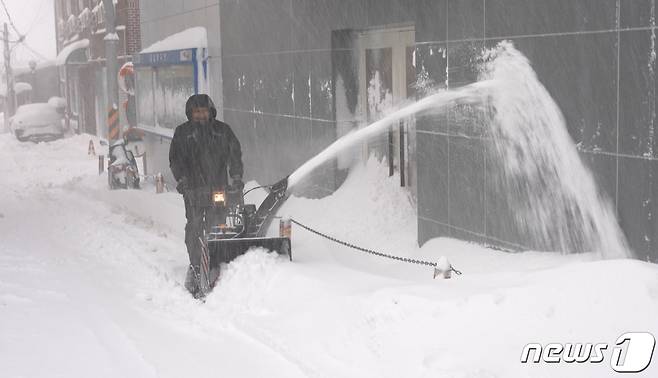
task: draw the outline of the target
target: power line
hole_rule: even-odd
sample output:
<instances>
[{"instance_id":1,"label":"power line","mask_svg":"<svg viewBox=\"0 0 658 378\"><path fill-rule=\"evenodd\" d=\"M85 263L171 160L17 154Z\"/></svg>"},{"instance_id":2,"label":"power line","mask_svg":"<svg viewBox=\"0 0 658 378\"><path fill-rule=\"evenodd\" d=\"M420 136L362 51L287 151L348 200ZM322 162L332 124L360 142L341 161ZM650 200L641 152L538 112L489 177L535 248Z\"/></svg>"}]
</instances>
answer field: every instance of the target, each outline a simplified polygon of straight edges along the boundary
<instances>
[{"instance_id":1,"label":"power line","mask_svg":"<svg viewBox=\"0 0 658 378\"><path fill-rule=\"evenodd\" d=\"M13 44L10 49L10 51L14 50L14 48L18 47L20 44L25 43L25 35L19 35L19 39L15 41L11 41L11 40L8 42L13 43ZM0 0L1 1L3 0Z\"/></svg>"},{"instance_id":2,"label":"power line","mask_svg":"<svg viewBox=\"0 0 658 378\"><path fill-rule=\"evenodd\" d=\"M9 43L18 43L21 41L19 40L8 40ZM0 37L0 42L4 42L5 40L4 38Z\"/></svg>"},{"instance_id":3,"label":"power line","mask_svg":"<svg viewBox=\"0 0 658 378\"><path fill-rule=\"evenodd\" d=\"M38 20L40 19L43 8L45 1L46 0L41 0L41 2L39 6L39 10L38 10L34 19L27 32L26 31L26 35L30 34L32 30L36 25Z\"/></svg>"},{"instance_id":4,"label":"power line","mask_svg":"<svg viewBox=\"0 0 658 378\"><path fill-rule=\"evenodd\" d=\"M21 44L23 45L34 54L39 58L43 60L48 60L48 59L30 46L24 41Z\"/></svg>"},{"instance_id":5,"label":"power line","mask_svg":"<svg viewBox=\"0 0 658 378\"><path fill-rule=\"evenodd\" d=\"M10 24L14 30L19 36L19 39L23 37L16 27L10 14L8 10L4 0L0 0L0 1L9 20Z\"/></svg>"},{"instance_id":6,"label":"power line","mask_svg":"<svg viewBox=\"0 0 658 378\"><path fill-rule=\"evenodd\" d=\"M9 50L10 50L10 53L13 52L14 49L19 46L21 41L20 40L15 42L14 42L12 46L11 46Z\"/></svg>"},{"instance_id":7,"label":"power line","mask_svg":"<svg viewBox=\"0 0 658 378\"><path fill-rule=\"evenodd\" d=\"M23 41L19 43L16 43L12 46L11 46L9 50L12 55L16 54L16 48L22 46L26 49L27 49L30 54L33 57L40 61L48 61L50 60L29 45L24 41Z\"/></svg>"}]
</instances>

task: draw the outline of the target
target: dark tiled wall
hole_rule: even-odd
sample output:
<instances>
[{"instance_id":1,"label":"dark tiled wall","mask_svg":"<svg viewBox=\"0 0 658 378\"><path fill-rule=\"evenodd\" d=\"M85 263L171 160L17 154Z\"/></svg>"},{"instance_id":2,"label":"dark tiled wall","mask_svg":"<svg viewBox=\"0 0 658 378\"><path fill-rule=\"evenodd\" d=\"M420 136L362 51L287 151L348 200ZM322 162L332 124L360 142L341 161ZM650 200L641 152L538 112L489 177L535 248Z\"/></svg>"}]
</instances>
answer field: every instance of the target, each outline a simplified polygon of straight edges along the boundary
<instances>
[{"instance_id":1,"label":"dark tiled wall","mask_svg":"<svg viewBox=\"0 0 658 378\"><path fill-rule=\"evenodd\" d=\"M506 38L530 59L539 78L562 110L574 143L579 143L583 160L592 169L600 188L616 206L619 220L638 258L658 261L658 222L654 221L657 171L653 124L656 120L654 37L656 0L221 0L221 12L225 117L234 127L243 142L249 175L265 183L287 174L336 138L336 121L345 122L353 108L344 115L335 108L335 82L339 76L344 83L348 107L355 106L357 93L355 56L351 45L355 30L398 24L414 24L416 43L416 75L432 82L435 87L457 87L477 80L477 58L481 51ZM462 106L439 117L418 117L417 137L419 243L437 236L453 236L509 248L531 248L533 243L511 225L512 211L495 189L496 177L491 173L497 162L491 159L483 125L473 122L474 110ZM317 176L321 192L333 189L336 171L330 165Z\"/></svg>"},{"instance_id":2,"label":"dark tiled wall","mask_svg":"<svg viewBox=\"0 0 658 378\"><path fill-rule=\"evenodd\" d=\"M340 62L339 56L346 53L340 49L332 49L332 31L365 25L367 2L347 0L327 2L295 0L248 1L222 0L221 4L224 104L224 118L233 127L242 142L247 170L246 175L263 183L270 183L287 175L336 139L336 117L334 109L334 62ZM336 188L336 172L332 163L316 171L304 191L308 195L325 195ZM344 64L349 65L353 60L347 59Z\"/></svg>"},{"instance_id":3,"label":"dark tiled wall","mask_svg":"<svg viewBox=\"0 0 658 378\"><path fill-rule=\"evenodd\" d=\"M426 2L426 12L416 20L417 54L428 46L446 46L449 52L446 61L449 88L475 81L471 62L482 46L490 47L503 39L510 40L529 58L538 76L562 110L574 143L580 143L581 156L594 173L600 188L615 205L621 226L638 258L658 261L658 227L652 214L656 214L656 158L653 125L656 121L655 38L655 0L446 0ZM492 188L496 178L490 176L487 166L495 165L486 152L488 147L485 139L478 139L477 127L463 135L464 127L449 114L441 119L418 119L418 132L428 138L419 138L419 239L420 243L438 235L454 236L504 246L533 247L510 223L511 215L502 198ZM440 64L429 70L438 81L445 80L445 67Z\"/></svg>"}]
</instances>

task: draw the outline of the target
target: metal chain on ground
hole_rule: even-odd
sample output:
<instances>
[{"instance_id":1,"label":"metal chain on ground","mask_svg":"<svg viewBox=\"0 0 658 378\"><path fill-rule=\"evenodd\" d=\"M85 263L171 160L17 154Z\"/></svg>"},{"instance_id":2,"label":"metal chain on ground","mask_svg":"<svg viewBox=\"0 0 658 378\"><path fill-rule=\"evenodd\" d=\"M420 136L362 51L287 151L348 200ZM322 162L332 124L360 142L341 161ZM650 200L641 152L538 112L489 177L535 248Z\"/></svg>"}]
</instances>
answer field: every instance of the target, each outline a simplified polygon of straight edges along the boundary
<instances>
[{"instance_id":1,"label":"metal chain on ground","mask_svg":"<svg viewBox=\"0 0 658 378\"><path fill-rule=\"evenodd\" d=\"M437 264L438 263L421 260L412 259L388 254L357 246L353 244L340 240L329 235L325 234L295 220L291 218L290 221L295 224L299 226L312 233L334 242L353 249L378 256L409 263L420 265L430 266L436 268ZM457 270L451 266L451 270L456 274L461 276L462 272Z\"/></svg>"}]
</instances>

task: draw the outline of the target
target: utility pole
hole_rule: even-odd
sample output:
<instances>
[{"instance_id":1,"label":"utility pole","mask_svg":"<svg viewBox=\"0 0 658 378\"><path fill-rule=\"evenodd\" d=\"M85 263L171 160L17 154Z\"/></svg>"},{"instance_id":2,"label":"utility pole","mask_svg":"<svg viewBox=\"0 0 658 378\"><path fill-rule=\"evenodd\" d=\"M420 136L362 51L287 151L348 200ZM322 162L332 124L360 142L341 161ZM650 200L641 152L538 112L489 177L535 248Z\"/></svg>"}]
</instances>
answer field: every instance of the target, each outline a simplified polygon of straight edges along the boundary
<instances>
[{"instance_id":1,"label":"utility pole","mask_svg":"<svg viewBox=\"0 0 658 378\"><path fill-rule=\"evenodd\" d=\"M37 62L34 60L30 60L28 64L30 69L30 75L32 90L30 102L37 102L38 100L39 92L37 88L36 71L37 66Z\"/></svg>"},{"instance_id":2,"label":"utility pole","mask_svg":"<svg viewBox=\"0 0 658 378\"><path fill-rule=\"evenodd\" d=\"M118 101L118 91L117 74L118 70L117 59L117 50L119 38L116 32L114 0L103 0L103 4L105 12L105 25L107 33L104 38L107 76L107 110L108 141L111 147L113 141L122 139L122 132L119 121Z\"/></svg>"},{"instance_id":3,"label":"utility pole","mask_svg":"<svg viewBox=\"0 0 658 378\"><path fill-rule=\"evenodd\" d=\"M11 68L11 53L9 47L9 36L7 23L4 23L3 41L4 45L4 59L5 63L6 85L5 98L4 121L4 129L8 131L9 121L9 117L13 115L14 111L15 99L14 93L13 76Z\"/></svg>"}]
</instances>

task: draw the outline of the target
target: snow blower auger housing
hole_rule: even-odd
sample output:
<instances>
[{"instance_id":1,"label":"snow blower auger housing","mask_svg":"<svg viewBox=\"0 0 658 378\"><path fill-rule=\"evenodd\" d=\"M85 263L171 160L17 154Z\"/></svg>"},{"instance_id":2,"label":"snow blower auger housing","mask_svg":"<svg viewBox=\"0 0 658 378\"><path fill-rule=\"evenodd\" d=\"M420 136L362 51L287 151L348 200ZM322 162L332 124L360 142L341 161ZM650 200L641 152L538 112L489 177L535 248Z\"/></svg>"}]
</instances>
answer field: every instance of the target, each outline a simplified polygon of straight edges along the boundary
<instances>
[{"instance_id":1,"label":"snow blower auger housing","mask_svg":"<svg viewBox=\"0 0 658 378\"><path fill-rule=\"evenodd\" d=\"M268 187L269 191L268 195L258 208L253 204L244 204L244 195L241 190L236 190L231 187L221 188L202 188L194 190L190 195L197 208L203 211L203 228L200 240L202 253L200 270L196 277L199 292L197 296L204 297L212 288L219 275L219 268L221 263L227 263L246 252L253 247L261 247L287 256L292 262L291 242L290 238L285 236L275 237L266 237L267 231L278 209L287 197L287 177L273 185Z\"/></svg>"}]
</instances>

